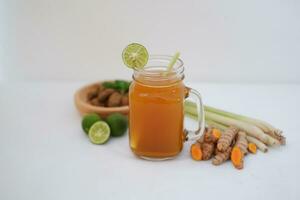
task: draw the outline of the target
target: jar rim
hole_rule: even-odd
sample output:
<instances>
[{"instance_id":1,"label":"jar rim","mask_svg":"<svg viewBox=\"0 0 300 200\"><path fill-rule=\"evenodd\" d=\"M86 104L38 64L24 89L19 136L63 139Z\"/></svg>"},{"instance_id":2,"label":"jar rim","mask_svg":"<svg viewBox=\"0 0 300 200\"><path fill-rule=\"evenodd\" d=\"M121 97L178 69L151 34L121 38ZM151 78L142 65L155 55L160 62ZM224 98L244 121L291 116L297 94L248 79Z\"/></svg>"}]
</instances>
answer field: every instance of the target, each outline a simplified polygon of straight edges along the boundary
<instances>
[{"instance_id":1,"label":"jar rim","mask_svg":"<svg viewBox=\"0 0 300 200\"><path fill-rule=\"evenodd\" d=\"M165 66L158 66L163 68L163 67L167 68L167 64L170 62L173 57L174 56L166 55L159 55L153 54L155 55L149 55L148 64L147 62L146 66L140 69L134 68L134 71L139 72L149 72L148 69L156 66L152 66L151 62L156 61L163 61L161 62L165 64ZM179 58L178 58L175 63L173 67L173 72L179 73L183 73L184 69L184 62Z\"/></svg>"},{"instance_id":2,"label":"jar rim","mask_svg":"<svg viewBox=\"0 0 300 200\"><path fill-rule=\"evenodd\" d=\"M133 79L136 80L137 77L141 77L146 81L150 81L154 82L161 81L172 80L176 81L181 80L184 78L184 64L182 60L181 59L177 59L171 71L166 74L163 72L166 72L169 63L173 57L168 55L150 55L147 63L146 66L140 69L134 69Z\"/></svg>"}]
</instances>

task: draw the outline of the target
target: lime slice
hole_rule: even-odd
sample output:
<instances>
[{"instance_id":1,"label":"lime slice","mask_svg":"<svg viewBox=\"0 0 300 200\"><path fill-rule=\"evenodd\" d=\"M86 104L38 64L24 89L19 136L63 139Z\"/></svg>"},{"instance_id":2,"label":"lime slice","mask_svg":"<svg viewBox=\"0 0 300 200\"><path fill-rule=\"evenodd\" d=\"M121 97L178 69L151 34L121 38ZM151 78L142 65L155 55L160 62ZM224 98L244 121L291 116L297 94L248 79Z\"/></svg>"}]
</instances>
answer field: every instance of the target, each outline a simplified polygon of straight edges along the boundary
<instances>
[{"instance_id":1,"label":"lime slice","mask_svg":"<svg viewBox=\"0 0 300 200\"><path fill-rule=\"evenodd\" d=\"M89 132L89 138L92 143L97 144L102 144L108 141L108 140L110 136L110 129L107 123L103 121L99 121L95 123L94 123L90 129Z\"/></svg>"},{"instance_id":2,"label":"lime slice","mask_svg":"<svg viewBox=\"0 0 300 200\"><path fill-rule=\"evenodd\" d=\"M149 55L148 54L147 50L143 45L136 43L131 43L133 44L129 44L123 51L122 56L124 64L130 68L142 69L140 68L142 68L147 64Z\"/></svg>"}]
</instances>

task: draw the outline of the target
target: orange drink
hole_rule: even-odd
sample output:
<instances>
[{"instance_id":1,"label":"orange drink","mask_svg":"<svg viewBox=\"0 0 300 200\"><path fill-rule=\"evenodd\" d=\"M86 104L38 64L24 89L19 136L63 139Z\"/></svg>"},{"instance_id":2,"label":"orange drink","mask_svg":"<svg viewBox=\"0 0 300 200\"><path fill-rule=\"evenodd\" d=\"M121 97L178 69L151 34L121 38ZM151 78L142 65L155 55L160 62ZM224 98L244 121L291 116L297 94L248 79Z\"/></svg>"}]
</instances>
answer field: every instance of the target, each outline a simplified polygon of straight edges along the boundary
<instances>
[{"instance_id":1,"label":"orange drink","mask_svg":"<svg viewBox=\"0 0 300 200\"><path fill-rule=\"evenodd\" d=\"M133 77L133 81L130 87L129 94L129 105L130 109L129 116L129 127L130 147L135 154L143 158L154 159L162 159L171 158L179 154L182 149L186 136L186 132L184 128L184 100L186 95L189 90L183 85L183 64L181 60L177 61L174 68L171 72L166 73L166 65L169 61L170 57L166 56L151 56L147 65L143 70L135 70Z\"/></svg>"}]
</instances>

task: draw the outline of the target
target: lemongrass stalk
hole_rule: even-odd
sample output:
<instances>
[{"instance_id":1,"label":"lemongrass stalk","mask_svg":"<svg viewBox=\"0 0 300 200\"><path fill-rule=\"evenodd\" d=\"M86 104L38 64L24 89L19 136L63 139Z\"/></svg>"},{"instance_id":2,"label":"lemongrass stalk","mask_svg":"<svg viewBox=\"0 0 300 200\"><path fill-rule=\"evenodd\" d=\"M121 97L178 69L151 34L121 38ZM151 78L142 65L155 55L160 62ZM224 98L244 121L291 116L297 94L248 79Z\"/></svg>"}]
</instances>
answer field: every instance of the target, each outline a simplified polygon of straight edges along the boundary
<instances>
[{"instance_id":1,"label":"lemongrass stalk","mask_svg":"<svg viewBox=\"0 0 300 200\"><path fill-rule=\"evenodd\" d=\"M279 141L280 143L284 145L286 142L286 138L282 135L282 131L278 129L277 129L270 124L264 121L258 119L252 118L245 116L233 113L219 109L208 106L204 106L205 110L206 111L207 111L221 115L249 123L254 125L263 130L265 133ZM194 107L195 109L196 105L196 104L192 102L188 101L185 101L185 106Z\"/></svg>"},{"instance_id":2,"label":"lemongrass stalk","mask_svg":"<svg viewBox=\"0 0 300 200\"><path fill-rule=\"evenodd\" d=\"M186 106L196 108L197 104L196 106L196 103L193 102L188 100L185 100L184 103L185 108Z\"/></svg>"},{"instance_id":3,"label":"lemongrass stalk","mask_svg":"<svg viewBox=\"0 0 300 200\"><path fill-rule=\"evenodd\" d=\"M225 131L228 127L220 123L216 122L212 120L205 119L206 124L210 126L214 127L221 130L221 131Z\"/></svg>"},{"instance_id":4,"label":"lemongrass stalk","mask_svg":"<svg viewBox=\"0 0 300 200\"><path fill-rule=\"evenodd\" d=\"M192 119L197 120L198 118L198 116L197 116L185 111L186 116Z\"/></svg>"},{"instance_id":5,"label":"lemongrass stalk","mask_svg":"<svg viewBox=\"0 0 300 200\"><path fill-rule=\"evenodd\" d=\"M178 53L177 51L174 56L172 58L169 64L168 63L167 72L170 72L172 69L174 65L178 59L180 55L179 51Z\"/></svg>"},{"instance_id":6,"label":"lemongrass stalk","mask_svg":"<svg viewBox=\"0 0 300 200\"><path fill-rule=\"evenodd\" d=\"M228 117L222 116L215 113L212 113L207 111L205 112L205 116L208 120L212 120L229 126L235 126L240 129L246 132L247 132L247 134L256 138L260 140L264 143L270 146L280 145L279 141L266 134L259 128L251 124Z\"/></svg>"},{"instance_id":7,"label":"lemongrass stalk","mask_svg":"<svg viewBox=\"0 0 300 200\"><path fill-rule=\"evenodd\" d=\"M211 112L215 113L232 118L247 122L256 126L263 130L265 133L276 139L280 141L281 144L285 144L286 143L286 139L285 138L282 134L282 131L274 127L270 124L262 120L257 119L245 116L238 114L233 113L223 110L208 106L205 106L205 110Z\"/></svg>"},{"instance_id":8,"label":"lemongrass stalk","mask_svg":"<svg viewBox=\"0 0 300 200\"><path fill-rule=\"evenodd\" d=\"M198 114L196 108L197 107L188 106L184 106L184 112L195 116L197 119Z\"/></svg>"},{"instance_id":9,"label":"lemongrass stalk","mask_svg":"<svg viewBox=\"0 0 300 200\"><path fill-rule=\"evenodd\" d=\"M218 114L235 119L241 120L252 124L260 128L265 132L266 131L268 131L268 128L263 125L263 124L258 122L258 120L233 113L223 110L215 108L209 106L205 106L205 110L209 111L210 112Z\"/></svg>"},{"instance_id":10,"label":"lemongrass stalk","mask_svg":"<svg viewBox=\"0 0 300 200\"><path fill-rule=\"evenodd\" d=\"M254 143L258 148L260 150L265 153L268 151L268 148L264 143L257 139L253 137L247 135L246 138L248 141L249 142Z\"/></svg>"},{"instance_id":11,"label":"lemongrass stalk","mask_svg":"<svg viewBox=\"0 0 300 200\"><path fill-rule=\"evenodd\" d=\"M171 71L172 71L173 67L179 58L180 54L179 52L176 52L172 58L171 59L167 67L167 70L162 73L160 73L164 76L168 75Z\"/></svg>"}]
</instances>

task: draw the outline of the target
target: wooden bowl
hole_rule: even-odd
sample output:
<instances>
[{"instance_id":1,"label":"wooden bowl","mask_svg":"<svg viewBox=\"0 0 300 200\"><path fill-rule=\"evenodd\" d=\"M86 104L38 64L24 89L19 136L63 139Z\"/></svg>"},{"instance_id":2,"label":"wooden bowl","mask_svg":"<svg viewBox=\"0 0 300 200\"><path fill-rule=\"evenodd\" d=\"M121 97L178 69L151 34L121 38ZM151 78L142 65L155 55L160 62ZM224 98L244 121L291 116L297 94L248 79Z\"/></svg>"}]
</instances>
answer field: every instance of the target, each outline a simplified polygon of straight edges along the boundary
<instances>
[{"instance_id":1,"label":"wooden bowl","mask_svg":"<svg viewBox=\"0 0 300 200\"><path fill-rule=\"evenodd\" d=\"M89 92L96 88L102 82L98 82L83 87L76 92L75 95L75 104L77 109L81 115L84 115L90 113L96 113L100 115L101 117L105 117L112 113L121 113L127 115L128 115L129 111L129 106L111 107L107 107L97 106L91 105L88 101L88 96Z\"/></svg>"}]
</instances>

